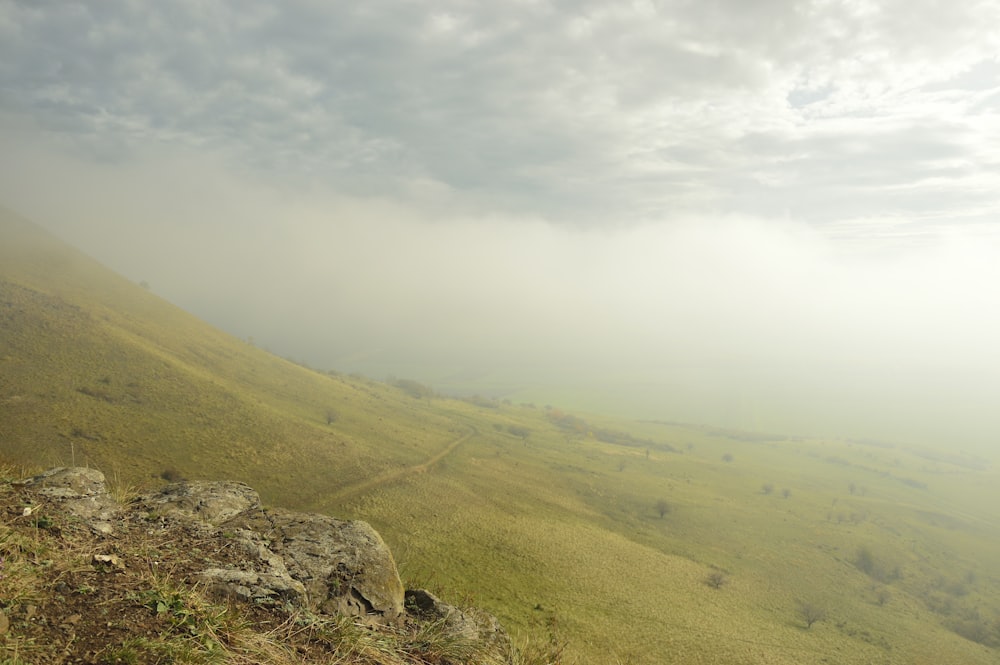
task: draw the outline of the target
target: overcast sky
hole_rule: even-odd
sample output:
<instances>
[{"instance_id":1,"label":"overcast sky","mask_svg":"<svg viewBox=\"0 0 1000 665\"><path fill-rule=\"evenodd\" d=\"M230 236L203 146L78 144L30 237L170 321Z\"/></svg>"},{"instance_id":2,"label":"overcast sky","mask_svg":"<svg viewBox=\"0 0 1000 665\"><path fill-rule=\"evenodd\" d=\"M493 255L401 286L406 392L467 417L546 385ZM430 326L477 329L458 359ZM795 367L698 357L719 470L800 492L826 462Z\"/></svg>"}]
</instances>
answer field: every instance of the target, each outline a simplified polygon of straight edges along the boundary
<instances>
[{"instance_id":1,"label":"overcast sky","mask_svg":"<svg viewBox=\"0 0 1000 665\"><path fill-rule=\"evenodd\" d=\"M761 428L935 441L952 446L993 441L1000 418L1000 113L1000 1L723 0L531 2L109 1L83 3L0 0L0 203L32 218L123 274L228 331L318 366L407 376L445 384L467 376L513 388L560 383L634 405L636 415Z\"/></svg>"}]
</instances>

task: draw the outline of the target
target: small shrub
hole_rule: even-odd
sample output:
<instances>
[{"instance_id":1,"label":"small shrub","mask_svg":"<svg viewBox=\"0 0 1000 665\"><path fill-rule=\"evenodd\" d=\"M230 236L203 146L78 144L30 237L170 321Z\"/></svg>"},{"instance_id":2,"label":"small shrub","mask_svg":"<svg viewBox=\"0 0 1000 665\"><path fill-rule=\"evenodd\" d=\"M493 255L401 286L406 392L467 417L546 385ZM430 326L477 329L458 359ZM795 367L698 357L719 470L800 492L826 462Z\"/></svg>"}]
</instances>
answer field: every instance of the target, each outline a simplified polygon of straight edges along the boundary
<instances>
[{"instance_id":1,"label":"small shrub","mask_svg":"<svg viewBox=\"0 0 1000 665\"><path fill-rule=\"evenodd\" d=\"M860 571L864 573L877 582L886 583L899 579L901 576L901 572L898 566L893 566L887 563L877 561L871 550L866 546L860 546L857 551L854 562L855 567Z\"/></svg>"},{"instance_id":2,"label":"small shrub","mask_svg":"<svg viewBox=\"0 0 1000 665\"><path fill-rule=\"evenodd\" d=\"M667 514L672 511L672 507L669 502L664 499L659 499L655 505L655 509L661 519Z\"/></svg>"},{"instance_id":3,"label":"small shrub","mask_svg":"<svg viewBox=\"0 0 1000 665\"><path fill-rule=\"evenodd\" d=\"M718 589L727 583L728 579L721 571L713 571L707 575L704 581L706 585L714 589Z\"/></svg>"},{"instance_id":4,"label":"small shrub","mask_svg":"<svg viewBox=\"0 0 1000 665\"><path fill-rule=\"evenodd\" d=\"M870 549L866 545L858 548L854 562L857 569L869 575L873 574L875 570L875 564L874 557Z\"/></svg>"},{"instance_id":5,"label":"small shrub","mask_svg":"<svg viewBox=\"0 0 1000 665\"><path fill-rule=\"evenodd\" d=\"M815 602L799 600L796 610L799 617L808 629L815 623L823 621L827 618L828 614L825 608Z\"/></svg>"},{"instance_id":6,"label":"small shrub","mask_svg":"<svg viewBox=\"0 0 1000 665\"><path fill-rule=\"evenodd\" d=\"M180 482L184 480L183 474L175 468L171 467L163 470L160 475L160 478L169 482Z\"/></svg>"},{"instance_id":7,"label":"small shrub","mask_svg":"<svg viewBox=\"0 0 1000 665\"><path fill-rule=\"evenodd\" d=\"M434 392L431 387L414 380L408 379L392 379L390 383L412 397L418 399L429 399L434 396Z\"/></svg>"},{"instance_id":8,"label":"small shrub","mask_svg":"<svg viewBox=\"0 0 1000 665\"><path fill-rule=\"evenodd\" d=\"M523 439L527 439L529 437L531 430L526 427L518 425L510 425L507 429L508 432L513 435L519 437Z\"/></svg>"},{"instance_id":9,"label":"small shrub","mask_svg":"<svg viewBox=\"0 0 1000 665\"><path fill-rule=\"evenodd\" d=\"M123 479L116 470L108 481L107 485L108 493L118 504L125 504L130 502L139 495L140 491L138 487L127 482Z\"/></svg>"}]
</instances>

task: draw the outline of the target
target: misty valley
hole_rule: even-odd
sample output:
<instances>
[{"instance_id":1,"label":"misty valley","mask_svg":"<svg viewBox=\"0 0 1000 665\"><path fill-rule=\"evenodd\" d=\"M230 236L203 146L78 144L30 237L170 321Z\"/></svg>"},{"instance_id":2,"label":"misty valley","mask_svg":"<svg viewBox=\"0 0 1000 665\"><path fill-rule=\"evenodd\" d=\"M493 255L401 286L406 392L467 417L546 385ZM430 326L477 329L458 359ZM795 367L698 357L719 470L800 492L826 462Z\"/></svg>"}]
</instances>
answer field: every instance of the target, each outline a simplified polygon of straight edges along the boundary
<instances>
[{"instance_id":1,"label":"misty valley","mask_svg":"<svg viewBox=\"0 0 1000 665\"><path fill-rule=\"evenodd\" d=\"M938 447L879 440L798 436L612 415L507 395L448 397L416 377L376 379L292 363L214 328L115 274L26 221L4 212L0 227L0 450L8 480L60 465L98 468L118 487L150 489L183 479L243 481L256 489L265 505L366 521L383 535L407 588L424 588L456 605L482 608L500 619L526 663L995 663L1000 653L1000 540L995 459L948 442ZM0 608L12 617L0 641L6 662L32 662L32 644L20 638L14 562L29 566L11 513L0 528L0 551L7 566L0 580ZM47 593L40 588L17 590L25 599ZM60 527L35 521L36 533Z\"/></svg>"}]
</instances>

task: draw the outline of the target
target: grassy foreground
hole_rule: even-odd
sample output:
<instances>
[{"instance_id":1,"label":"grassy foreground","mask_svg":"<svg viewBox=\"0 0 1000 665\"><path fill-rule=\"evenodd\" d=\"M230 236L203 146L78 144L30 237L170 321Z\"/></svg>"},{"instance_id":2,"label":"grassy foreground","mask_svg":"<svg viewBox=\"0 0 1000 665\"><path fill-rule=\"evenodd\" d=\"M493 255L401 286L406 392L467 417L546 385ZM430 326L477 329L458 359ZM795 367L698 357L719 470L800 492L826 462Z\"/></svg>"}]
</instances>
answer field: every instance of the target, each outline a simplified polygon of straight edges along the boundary
<instances>
[{"instance_id":1,"label":"grassy foreground","mask_svg":"<svg viewBox=\"0 0 1000 665\"><path fill-rule=\"evenodd\" d=\"M4 665L43 663L86 663L92 665L145 665L155 663L182 663L194 665L503 665L537 665L548 661L543 654L521 651L505 640L491 645L451 629L445 619L428 619L412 613L393 625L366 625L352 617L312 613L300 606L242 603L207 591L197 580L200 572L218 566L246 566L246 550L231 533L203 528L188 520L157 516L132 501L134 488L115 484L109 488L120 507L110 526L115 530L111 538L99 535L62 503L38 492L11 474L13 469L0 465L0 514L7 516L0 528L0 641Z\"/></svg>"},{"instance_id":2,"label":"grassy foreground","mask_svg":"<svg viewBox=\"0 0 1000 665\"><path fill-rule=\"evenodd\" d=\"M885 443L797 439L656 422L620 421L539 406L434 397L412 382L395 385L310 370L264 352L208 326L111 272L12 214L0 212L0 452L11 461L33 467L89 463L124 484L146 486L177 477L241 479L258 489L267 503L369 520L390 543L408 587L422 586L495 612L517 639L536 644L560 662L683 663L995 663L1000 655L1000 532L998 473L988 460Z\"/></svg>"}]
</instances>

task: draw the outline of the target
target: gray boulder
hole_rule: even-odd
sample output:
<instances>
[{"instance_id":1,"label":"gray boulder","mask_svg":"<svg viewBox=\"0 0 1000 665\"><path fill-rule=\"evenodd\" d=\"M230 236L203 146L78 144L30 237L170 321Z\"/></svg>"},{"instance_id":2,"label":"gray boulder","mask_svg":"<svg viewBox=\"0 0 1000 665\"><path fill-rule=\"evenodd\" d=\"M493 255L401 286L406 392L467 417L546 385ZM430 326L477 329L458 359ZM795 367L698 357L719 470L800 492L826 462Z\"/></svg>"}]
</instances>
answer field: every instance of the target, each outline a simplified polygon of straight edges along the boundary
<instances>
[{"instance_id":1,"label":"gray boulder","mask_svg":"<svg viewBox=\"0 0 1000 665\"><path fill-rule=\"evenodd\" d=\"M157 515L187 518L210 525L216 526L238 515L252 511L259 511L261 507L259 496L257 492L244 483L227 481L221 482L175 482L139 498L138 506Z\"/></svg>"},{"instance_id":2,"label":"gray boulder","mask_svg":"<svg viewBox=\"0 0 1000 665\"><path fill-rule=\"evenodd\" d=\"M114 521L122 508L108 493L104 474L96 469L77 467L59 467L47 471L24 481L21 486L30 488L37 495L63 503L69 512L82 520L92 529L99 534L108 535L114 531Z\"/></svg>"},{"instance_id":3,"label":"gray boulder","mask_svg":"<svg viewBox=\"0 0 1000 665\"><path fill-rule=\"evenodd\" d=\"M511 652L512 644L509 636L495 617L484 611L476 609L463 610L442 601L430 592L422 589L405 591L405 604L407 612L414 618L423 622L441 622L453 639L457 639L469 644L476 644L478 648L496 654L502 662L503 656ZM452 665L452 661L446 660L443 665Z\"/></svg>"},{"instance_id":4,"label":"gray boulder","mask_svg":"<svg viewBox=\"0 0 1000 665\"><path fill-rule=\"evenodd\" d=\"M269 604L287 602L322 613L355 616L369 623L394 624L402 621L404 593L392 554L377 532L365 522L339 520L331 517L276 509L263 511L256 491L244 484L235 482L186 482L169 485L137 500L138 507L160 516L194 520L209 529L234 534L248 555L247 567L239 569L211 569L201 574L201 578L214 593Z\"/></svg>"},{"instance_id":5,"label":"gray boulder","mask_svg":"<svg viewBox=\"0 0 1000 665\"><path fill-rule=\"evenodd\" d=\"M265 572L230 568L209 568L199 573L196 578L204 587L208 595L218 598L234 599L270 607L293 607L301 605L306 594L303 585L289 576L286 571Z\"/></svg>"},{"instance_id":6,"label":"gray boulder","mask_svg":"<svg viewBox=\"0 0 1000 665\"><path fill-rule=\"evenodd\" d=\"M247 514L225 525L260 534L268 548L282 559L292 578L304 584L308 609L328 614L344 614L360 618L367 623L399 624L404 615L404 591L392 554L378 533L365 522L340 520L323 515L307 514L275 509L255 514Z\"/></svg>"},{"instance_id":7,"label":"gray boulder","mask_svg":"<svg viewBox=\"0 0 1000 665\"><path fill-rule=\"evenodd\" d=\"M272 606L303 607L318 613L351 615L368 624L401 625L405 619L404 592L392 554L378 533L366 522L341 520L322 515L262 509L258 492L240 482L181 482L142 495L129 504L129 510L162 520L192 525L207 536L223 537L237 544L242 553L237 562L211 566L194 575L211 594ZM59 502L100 534L111 534L123 518L124 510L108 493L103 473L92 468L57 468L19 483L37 496ZM462 624L463 613L454 616L455 629L472 637L472 624Z\"/></svg>"}]
</instances>

